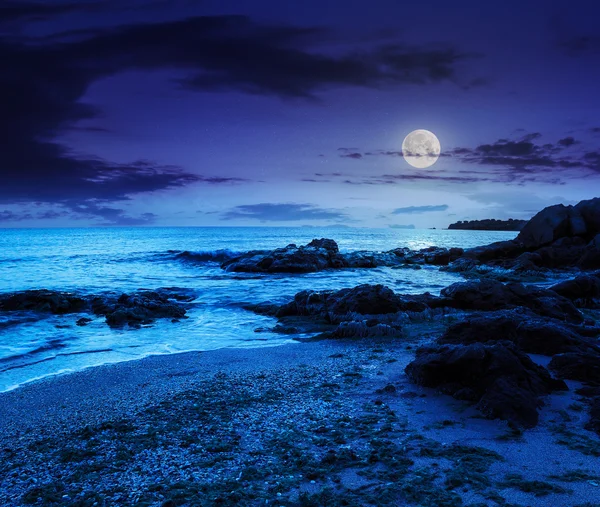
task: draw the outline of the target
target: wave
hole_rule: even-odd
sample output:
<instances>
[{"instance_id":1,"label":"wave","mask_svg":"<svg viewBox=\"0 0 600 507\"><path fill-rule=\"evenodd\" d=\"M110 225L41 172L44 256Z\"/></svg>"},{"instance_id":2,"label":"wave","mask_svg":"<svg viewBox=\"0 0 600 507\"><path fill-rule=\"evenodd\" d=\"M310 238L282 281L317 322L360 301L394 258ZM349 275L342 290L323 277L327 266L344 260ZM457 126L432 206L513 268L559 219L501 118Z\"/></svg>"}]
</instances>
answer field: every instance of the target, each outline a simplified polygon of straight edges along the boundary
<instances>
[{"instance_id":1,"label":"wave","mask_svg":"<svg viewBox=\"0 0 600 507\"><path fill-rule=\"evenodd\" d=\"M110 348L105 348L103 349L97 349L85 351L80 351L60 353L55 354L55 355L39 359L34 361L11 365L0 370L0 374L12 370L19 369L56 359L59 357L63 357L79 355L111 352L114 350ZM10 359L14 360L16 358L21 359L25 359L29 357L33 354L42 350L44 348L41 347L35 351L17 356L13 356L5 359Z\"/></svg>"},{"instance_id":2,"label":"wave","mask_svg":"<svg viewBox=\"0 0 600 507\"><path fill-rule=\"evenodd\" d=\"M0 363L4 363L30 357L43 352L47 352L53 350L61 349L66 347L62 340L58 339L53 339L47 343L38 347L35 349L24 353L18 354L13 355L0 358Z\"/></svg>"},{"instance_id":3,"label":"wave","mask_svg":"<svg viewBox=\"0 0 600 507\"><path fill-rule=\"evenodd\" d=\"M171 250L167 251L167 257L178 260L194 263L221 263L233 258L242 255L242 252L237 252L226 249L217 249L219 250L207 251L185 251Z\"/></svg>"}]
</instances>

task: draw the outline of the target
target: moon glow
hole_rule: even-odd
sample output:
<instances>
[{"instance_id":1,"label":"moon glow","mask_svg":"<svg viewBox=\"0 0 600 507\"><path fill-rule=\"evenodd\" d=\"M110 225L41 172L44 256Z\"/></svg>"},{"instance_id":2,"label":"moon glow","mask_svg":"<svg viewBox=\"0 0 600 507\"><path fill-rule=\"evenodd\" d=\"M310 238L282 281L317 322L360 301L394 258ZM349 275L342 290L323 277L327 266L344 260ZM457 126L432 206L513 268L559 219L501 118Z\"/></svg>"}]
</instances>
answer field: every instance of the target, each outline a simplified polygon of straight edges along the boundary
<instances>
[{"instance_id":1,"label":"moon glow","mask_svg":"<svg viewBox=\"0 0 600 507\"><path fill-rule=\"evenodd\" d=\"M411 132L407 135L402 144L402 152L405 160L414 167L419 168L426 168L432 166L439 158L441 151L441 146L437 137L431 131L420 129Z\"/></svg>"}]
</instances>

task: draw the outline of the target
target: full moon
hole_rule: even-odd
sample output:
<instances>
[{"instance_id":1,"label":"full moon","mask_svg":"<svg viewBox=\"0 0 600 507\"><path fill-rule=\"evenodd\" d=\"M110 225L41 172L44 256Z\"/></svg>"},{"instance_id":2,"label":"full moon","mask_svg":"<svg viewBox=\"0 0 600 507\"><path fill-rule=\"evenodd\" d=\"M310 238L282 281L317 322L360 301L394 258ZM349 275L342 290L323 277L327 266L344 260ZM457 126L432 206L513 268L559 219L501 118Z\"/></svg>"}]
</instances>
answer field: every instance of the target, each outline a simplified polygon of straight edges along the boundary
<instances>
[{"instance_id":1,"label":"full moon","mask_svg":"<svg viewBox=\"0 0 600 507\"><path fill-rule=\"evenodd\" d=\"M437 137L431 131L420 129L413 131L407 135L402 144L402 152L405 160L414 167L419 168L426 168L432 166L439 158L441 151L441 146Z\"/></svg>"}]
</instances>

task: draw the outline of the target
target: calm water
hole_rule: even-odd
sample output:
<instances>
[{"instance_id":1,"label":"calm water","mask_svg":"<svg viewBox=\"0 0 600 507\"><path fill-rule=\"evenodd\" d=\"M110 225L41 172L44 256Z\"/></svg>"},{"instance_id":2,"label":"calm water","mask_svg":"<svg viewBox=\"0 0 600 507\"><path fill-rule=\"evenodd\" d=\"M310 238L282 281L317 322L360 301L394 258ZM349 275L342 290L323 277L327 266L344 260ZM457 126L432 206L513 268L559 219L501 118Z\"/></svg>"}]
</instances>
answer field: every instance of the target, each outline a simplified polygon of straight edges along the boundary
<instances>
[{"instance_id":1,"label":"calm water","mask_svg":"<svg viewBox=\"0 0 600 507\"><path fill-rule=\"evenodd\" d=\"M99 228L95 229L25 229L0 231L0 293L41 288L72 291L87 294L109 291L128 292L143 288L178 287L194 289L198 294L188 319L176 324L163 322L138 330L110 330L100 317L84 328L75 326L75 315L38 317L24 314L0 315L0 392L32 379L100 364L140 358L147 355L229 347L252 347L286 343L290 338L267 332L254 332L259 327L274 325L271 319L255 315L240 308L240 303L283 300L304 289L325 289L351 287L361 283L383 283L400 293L439 293L440 289L460 279L456 274L440 272L433 266L418 271L383 268L330 271L300 275L268 275L226 273L218 267L224 256L253 249L270 249L284 246L290 243L305 244L314 238L327 237L336 239L342 251L363 250L387 250L398 247L417 249L434 245L467 248L513 238L517 234L509 232L332 228Z\"/></svg>"}]
</instances>

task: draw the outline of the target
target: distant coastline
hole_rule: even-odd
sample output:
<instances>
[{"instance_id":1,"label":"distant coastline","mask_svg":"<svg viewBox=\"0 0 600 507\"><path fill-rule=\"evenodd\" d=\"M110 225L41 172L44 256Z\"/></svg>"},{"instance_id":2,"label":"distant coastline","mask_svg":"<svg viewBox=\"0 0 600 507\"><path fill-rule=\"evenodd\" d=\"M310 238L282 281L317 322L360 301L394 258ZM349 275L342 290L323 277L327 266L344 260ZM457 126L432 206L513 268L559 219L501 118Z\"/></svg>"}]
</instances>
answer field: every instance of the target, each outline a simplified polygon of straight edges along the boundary
<instances>
[{"instance_id":1,"label":"distant coastline","mask_svg":"<svg viewBox=\"0 0 600 507\"><path fill-rule=\"evenodd\" d=\"M497 231L520 231L528 221L524 220L510 219L506 220L490 219L485 219L483 220L459 221L448 226L448 230L474 230Z\"/></svg>"}]
</instances>

